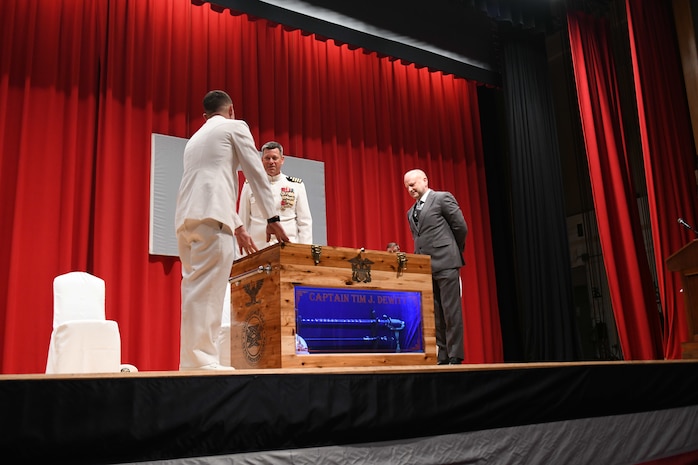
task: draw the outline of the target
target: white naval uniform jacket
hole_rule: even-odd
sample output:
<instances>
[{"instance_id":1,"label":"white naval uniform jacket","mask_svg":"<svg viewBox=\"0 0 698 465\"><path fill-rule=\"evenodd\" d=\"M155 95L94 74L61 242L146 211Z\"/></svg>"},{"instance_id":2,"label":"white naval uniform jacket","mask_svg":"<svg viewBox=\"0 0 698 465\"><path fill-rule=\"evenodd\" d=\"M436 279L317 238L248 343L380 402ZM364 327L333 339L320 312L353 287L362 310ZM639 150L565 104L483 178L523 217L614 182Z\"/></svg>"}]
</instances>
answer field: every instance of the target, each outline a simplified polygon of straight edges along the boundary
<instances>
[{"instance_id":1,"label":"white naval uniform jacket","mask_svg":"<svg viewBox=\"0 0 698 465\"><path fill-rule=\"evenodd\" d=\"M281 173L275 176L268 176L271 183L275 208L281 220L281 224L291 243L312 244L312 219L305 186L301 179ZM260 250L277 242L276 238L272 235L271 242L266 242L266 220L260 207L259 201L251 191L249 183L245 182L240 196L239 215L243 224Z\"/></svg>"},{"instance_id":2,"label":"white naval uniform jacket","mask_svg":"<svg viewBox=\"0 0 698 465\"><path fill-rule=\"evenodd\" d=\"M237 166L241 167L253 189L263 195L263 205L259 206L260 214L266 215L265 219L275 215L275 207L272 203L264 169L247 123L241 120L229 119L219 115L215 115L207 120L199 130L188 141L184 152L183 173L178 193L175 216L175 230L179 229L187 219L202 220L209 218L227 225L233 231L242 224L235 210L238 183Z\"/></svg>"}]
</instances>

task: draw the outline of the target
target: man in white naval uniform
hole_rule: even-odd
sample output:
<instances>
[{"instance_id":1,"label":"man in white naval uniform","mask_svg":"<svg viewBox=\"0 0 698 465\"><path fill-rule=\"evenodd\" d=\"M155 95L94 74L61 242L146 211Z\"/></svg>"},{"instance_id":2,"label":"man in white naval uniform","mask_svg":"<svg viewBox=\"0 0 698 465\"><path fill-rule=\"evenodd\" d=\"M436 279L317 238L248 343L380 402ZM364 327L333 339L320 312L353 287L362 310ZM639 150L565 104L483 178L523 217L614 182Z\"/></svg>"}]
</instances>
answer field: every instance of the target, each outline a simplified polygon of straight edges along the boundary
<instances>
[{"instance_id":1,"label":"man in white naval uniform","mask_svg":"<svg viewBox=\"0 0 698 465\"><path fill-rule=\"evenodd\" d=\"M220 355L216 343L221 325L223 303L235 253L233 235L237 240L240 251L251 253L257 249L235 211L237 192L237 166L241 167L257 197L262 212L266 217L266 235L274 235L282 242L289 241L276 214L270 185L262 165L249 127L244 121L236 120L232 101L227 93L218 90L207 93L203 100L205 124L186 143L183 158L183 173L177 198L175 226L182 268L181 307L180 370L229 370L233 368L220 365Z\"/></svg>"},{"instance_id":2,"label":"man in white naval uniform","mask_svg":"<svg viewBox=\"0 0 698 465\"><path fill-rule=\"evenodd\" d=\"M284 230L292 243L307 244L312 244L312 219L305 187L301 179L286 175L281 171L284 162L283 147L277 141L266 142L262 147L262 163L272 187L275 207L275 214L279 215ZM243 225L249 233L258 249L264 248L277 242L276 238L267 239L266 230L266 218L259 201L253 193L249 182L244 183L240 196L239 215Z\"/></svg>"}]
</instances>

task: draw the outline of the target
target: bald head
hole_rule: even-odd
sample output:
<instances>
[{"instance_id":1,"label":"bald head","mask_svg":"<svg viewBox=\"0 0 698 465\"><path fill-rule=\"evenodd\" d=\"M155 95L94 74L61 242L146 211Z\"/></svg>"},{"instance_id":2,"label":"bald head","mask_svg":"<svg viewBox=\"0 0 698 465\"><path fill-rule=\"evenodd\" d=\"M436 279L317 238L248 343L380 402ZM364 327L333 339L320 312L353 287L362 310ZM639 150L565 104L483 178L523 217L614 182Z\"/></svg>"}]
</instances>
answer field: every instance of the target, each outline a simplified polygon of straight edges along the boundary
<instances>
[{"instance_id":1,"label":"bald head","mask_svg":"<svg viewBox=\"0 0 698 465\"><path fill-rule=\"evenodd\" d=\"M416 200L422 197L422 196L428 189L428 179L424 171L416 168L405 173L404 178L404 184L410 196Z\"/></svg>"}]
</instances>

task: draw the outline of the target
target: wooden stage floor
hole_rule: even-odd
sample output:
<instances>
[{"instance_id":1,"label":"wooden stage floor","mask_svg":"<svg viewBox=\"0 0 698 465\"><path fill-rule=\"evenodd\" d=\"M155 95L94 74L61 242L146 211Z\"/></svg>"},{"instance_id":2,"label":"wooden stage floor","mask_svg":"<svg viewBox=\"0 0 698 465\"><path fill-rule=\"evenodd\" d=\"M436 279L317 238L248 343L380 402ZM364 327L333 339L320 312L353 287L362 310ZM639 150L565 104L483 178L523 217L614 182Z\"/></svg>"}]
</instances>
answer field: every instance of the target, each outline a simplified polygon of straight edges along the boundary
<instances>
[{"instance_id":1,"label":"wooden stage floor","mask_svg":"<svg viewBox=\"0 0 698 465\"><path fill-rule=\"evenodd\" d=\"M495 371L542 369L562 368L567 367L575 368L584 367L616 367L624 365L647 365L652 366L669 364L688 365L698 367L698 360L628 361L537 362L447 365L414 365L325 367L242 369L227 371L210 371L204 370L182 371L146 371L119 373L59 374L0 374L0 382L8 380L93 379L155 378L170 378L200 376L219 376L282 375L286 374L299 375L368 374L404 374Z\"/></svg>"}]
</instances>

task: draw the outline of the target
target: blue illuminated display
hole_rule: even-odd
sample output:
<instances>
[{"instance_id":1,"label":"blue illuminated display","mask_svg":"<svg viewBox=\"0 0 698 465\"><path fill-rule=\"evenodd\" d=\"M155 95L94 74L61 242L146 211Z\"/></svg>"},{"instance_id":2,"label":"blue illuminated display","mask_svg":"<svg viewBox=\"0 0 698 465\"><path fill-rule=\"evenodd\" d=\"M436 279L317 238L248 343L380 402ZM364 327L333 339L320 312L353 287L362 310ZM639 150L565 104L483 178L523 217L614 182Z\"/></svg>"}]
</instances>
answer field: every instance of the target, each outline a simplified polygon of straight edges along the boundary
<instances>
[{"instance_id":1,"label":"blue illuminated display","mask_svg":"<svg viewBox=\"0 0 698 465\"><path fill-rule=\"evenodd\" d=\"M423 352L421 292L329 288L321 287L295 286L296 327L299 345L298 353L398 353Z\"/></svg>"}]
</instances>

